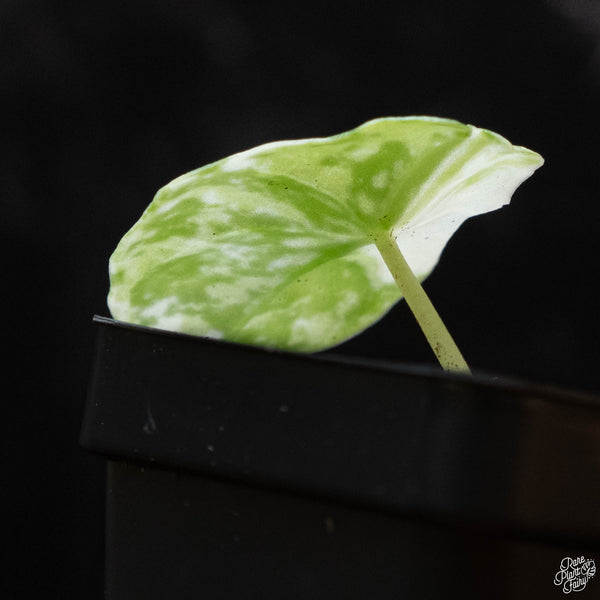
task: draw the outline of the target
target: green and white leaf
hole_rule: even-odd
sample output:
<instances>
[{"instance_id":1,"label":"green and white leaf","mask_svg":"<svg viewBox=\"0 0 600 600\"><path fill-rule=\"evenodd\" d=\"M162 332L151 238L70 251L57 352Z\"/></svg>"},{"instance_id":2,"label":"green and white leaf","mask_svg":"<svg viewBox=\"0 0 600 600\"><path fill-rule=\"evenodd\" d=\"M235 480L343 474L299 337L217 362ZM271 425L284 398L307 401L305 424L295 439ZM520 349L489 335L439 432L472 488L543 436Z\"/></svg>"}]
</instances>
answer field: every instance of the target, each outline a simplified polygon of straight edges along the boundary
<instances>
[{"instance_id":1,"label":"green and white leaf","mask_svg":"<svg viewBox=\"0 0 600 600\"><path fill-rule=\"evenodd\" d=\"M181 176L161 189L135 226L124 236L110 259L109 308L116 319L170 330L295 351L318 351L342 342L380 319L401 296L373 241L388 231L393 236L412 270L421 281L432 271L450 237L467 218L507 205L515 189L544 162L538 154L514 145L495 133L451 120L426 117L378 118L348 132L332 137L270 143L229 157Z\"/></svg>"}]
</instances>

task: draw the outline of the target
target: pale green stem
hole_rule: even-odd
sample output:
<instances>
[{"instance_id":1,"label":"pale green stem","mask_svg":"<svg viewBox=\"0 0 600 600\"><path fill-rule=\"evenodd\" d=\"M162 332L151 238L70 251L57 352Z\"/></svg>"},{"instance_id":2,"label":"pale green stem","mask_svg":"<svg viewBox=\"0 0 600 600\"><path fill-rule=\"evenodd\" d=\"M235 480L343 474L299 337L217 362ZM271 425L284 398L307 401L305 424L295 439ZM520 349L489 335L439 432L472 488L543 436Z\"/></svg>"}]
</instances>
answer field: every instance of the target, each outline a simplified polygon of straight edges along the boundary
<instances>
[{"instance_id":1,"label":"pale green stem","mask_svg":"<svg viewBox=\"0 0 600 600\"><path fill-rule=\"evenodd\" d=\"M469 372L469 368L461 353L429 298L407 263L396 242L388 231L375 238L375 243L383 259L386 264L436 356L444 369L450 371Z\"/></svg>"}]
</instances>

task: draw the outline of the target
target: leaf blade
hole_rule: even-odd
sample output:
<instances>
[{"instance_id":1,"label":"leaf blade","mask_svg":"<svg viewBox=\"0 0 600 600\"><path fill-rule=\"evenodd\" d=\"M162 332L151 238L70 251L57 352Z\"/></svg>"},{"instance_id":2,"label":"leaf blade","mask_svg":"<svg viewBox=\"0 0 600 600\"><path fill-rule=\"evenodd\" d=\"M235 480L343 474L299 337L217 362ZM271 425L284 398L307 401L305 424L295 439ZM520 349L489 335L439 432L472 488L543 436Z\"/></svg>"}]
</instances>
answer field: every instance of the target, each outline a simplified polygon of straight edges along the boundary
<instances>
[{"instance_id":1,"label":"leaf blade","mask_svg":"<svg viewBox=\"0 0 600 600\"><path fill-rule=\"evenodd\" d=\"M397 239L410 266L421 281L432 271L448 239L465 219L508 203L515 188L541 164L541 156L513 145L499 135L450 120L423 117L377 119L335 137L270 143L226 158L179 177L160 190L139 221L122 239L110 260L111 288L108 299L111 312L116 318L162 328L299 351L315 351L340 343L380 319L401 296L372 241L383 231L390 231Z\"/></svg>"}]
</instances>

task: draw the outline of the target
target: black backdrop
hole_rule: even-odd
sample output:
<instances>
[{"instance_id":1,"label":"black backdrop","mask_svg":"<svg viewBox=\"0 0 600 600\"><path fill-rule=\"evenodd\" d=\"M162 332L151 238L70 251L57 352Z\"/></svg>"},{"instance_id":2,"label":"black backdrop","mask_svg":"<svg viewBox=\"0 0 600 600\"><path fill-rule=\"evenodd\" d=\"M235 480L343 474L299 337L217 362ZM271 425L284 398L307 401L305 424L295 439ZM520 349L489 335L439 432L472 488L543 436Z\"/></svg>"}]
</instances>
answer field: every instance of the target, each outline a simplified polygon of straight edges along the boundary
<instances>
[{"instance_id":1,"label":"black backdrop","mask_svg":"<svg viewBox=\"0 0 600 600\"><path fill-rule=\"evenodd\" d=\"M183 172L265 141L336 134L377 116L427 114L454 118L493 130L544 155L547 164L517 191L510 208L466 222L450 243L426 287L473 368L596 391L600 389L597 306L600 193L597 110L600 105L600 3L586 0L549 0L370 2L358 4L315 2L169 1L0 0L0 154L3 340L5 345L3 410L3 495L10 501L3 514L8 527L0 588L3 599L24 598L34 592L45 598L101 598L104 472L102 461L79 450L77 440L94 344L93 313L106 314L107 260L115 245L162 185ZM342 352L413 362L432 362L431 355L405 306L400 304L377 326L338 349Z\"/></svg>"}]
</instances>

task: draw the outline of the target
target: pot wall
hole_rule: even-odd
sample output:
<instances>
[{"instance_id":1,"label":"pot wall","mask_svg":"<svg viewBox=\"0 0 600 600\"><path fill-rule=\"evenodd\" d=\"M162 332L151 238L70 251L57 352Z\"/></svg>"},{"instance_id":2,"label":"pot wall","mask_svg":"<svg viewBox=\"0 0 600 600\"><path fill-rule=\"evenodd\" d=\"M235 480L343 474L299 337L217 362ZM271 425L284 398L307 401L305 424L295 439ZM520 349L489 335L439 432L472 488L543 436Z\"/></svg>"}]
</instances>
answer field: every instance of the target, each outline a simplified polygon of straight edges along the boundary
<instances>
[{"instance_id":1,"label":"pot wall","mask_svg":"<svg viewBox=\"0 0 600 600\"><path fill-rule=\"evenodd\" d=\"M241 583L257 597L325 597L327 590L343 590L341 597L365 597L367 589L377 590L375 597L446 597L462 589L462 598L546 598L562 557L600 551L600 402L594 397L484 376L451 376L436 370L344 359L330 355L309 356L275 352L165 332L99 319L98 346L82 434L82 445L109 458L107 545L107 592L111 598L154 597L184 598L221 590L227 598Z\"/></svg>"}]
</instances>

